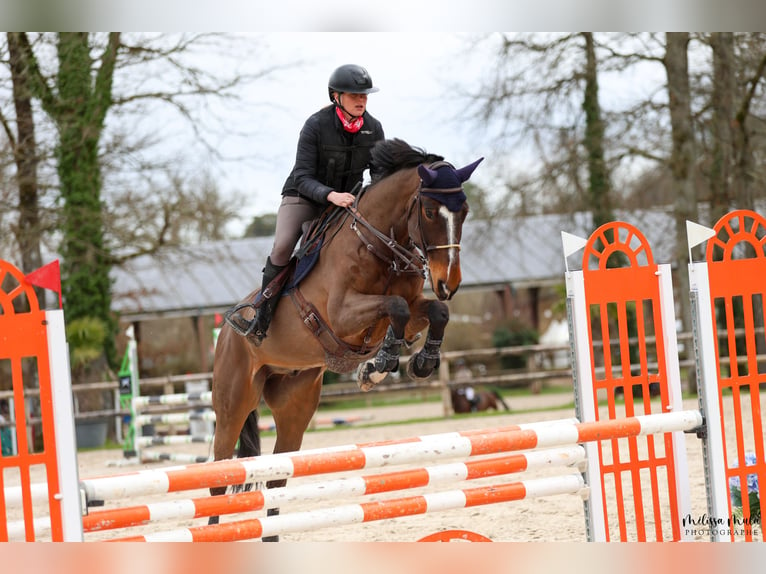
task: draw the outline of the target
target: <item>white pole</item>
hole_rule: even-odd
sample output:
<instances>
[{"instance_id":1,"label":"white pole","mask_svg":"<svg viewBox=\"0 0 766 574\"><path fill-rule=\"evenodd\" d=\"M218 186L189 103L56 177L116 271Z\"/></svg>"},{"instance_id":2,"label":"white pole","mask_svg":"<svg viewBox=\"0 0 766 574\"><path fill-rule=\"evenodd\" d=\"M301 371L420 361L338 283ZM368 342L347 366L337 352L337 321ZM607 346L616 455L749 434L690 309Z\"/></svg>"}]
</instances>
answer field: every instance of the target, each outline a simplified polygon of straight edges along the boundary
<instances>
[{"instance_id":1,"label":"white pole","mask_svg":"<svg viewBox=\"0 0 766 574\"><path fill-rule=\"evenodd\" d=\"M80 497L74 420L68 348L66 341L63 310L46 310L48 348L53 405L55 436L60 492L53 495L61 501L63 536L65 542L83 542L82 509Z\"/></svg>"},{"instance_id":2,"label":"white pole","mask_svg":"<svg viewBox=\"0 0 766 574\"><path fill-rule=\"evenodd\" d=\"M718 394L718 372L716 362L716 342L707 263L690 263L689 268L690 293L692 305L693 331L696 352L699 407L704 416L706 431L703 441L703 458L705 466L708 512L711 519L728 522L729 518L728 487L726 478L721 416ZM724 536L724 528L711 528L711 540L716 541L730 541L729 537Z\"/></svg>"},{"instance_id":3,"label":"white pole","mask_svg":"<svg viewBox=\"0 0 766 574\"><path fill-rule=\"evenodd\" d=\"M572 348L572 355L576 416L581 422L592 422L596 420L594 396L593 375L588 328L589 322L585 299L584 277L582 271L566 272L567 302L570 330L570 344ZM587 535L589 541L602 542L606 541L606 530L601 483L601 473L598 450L598 443L588 442L583 445L586 451L586 462L585 481L590 492L584 504Z\"/></svg>"}]
</instances>

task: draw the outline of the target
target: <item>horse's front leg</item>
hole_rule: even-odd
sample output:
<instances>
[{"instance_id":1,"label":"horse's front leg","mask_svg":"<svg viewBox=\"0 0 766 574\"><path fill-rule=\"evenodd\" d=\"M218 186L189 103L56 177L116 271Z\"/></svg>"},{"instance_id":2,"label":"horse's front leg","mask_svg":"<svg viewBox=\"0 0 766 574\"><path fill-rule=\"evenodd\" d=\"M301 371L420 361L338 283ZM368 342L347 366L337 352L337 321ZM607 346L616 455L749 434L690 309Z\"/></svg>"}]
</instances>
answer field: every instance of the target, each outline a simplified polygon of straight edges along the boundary
<instances>
[{"instance_id":1,"label":"horse's front leg","mask_svg":"<svg viewBox=\"0 0 766 574\"><path fill-rule=\"evenodd\" d=\"M362 390L367 391L384 379L388 373L398 369L400 349L404 339L405 329L410 318L410 309L406 299L397 295L370 295L350 291L337 298L328 300L328 317L335 333L339 338L357 336L382 319L388 319L389 325L380 349L375 357L360 364L357 373L357 382Z\"/></svg>"},{"instance_id":2,"label":"horse's front leg","mask_svg":"<svg viewBox=\"0 0 766 574\"><path fill-rule=\"evenodd\" d=\"M397 296L391 296L386 299L384 307L385 313L389 317L390 323L380 349L374 358L360 364L357 373L357 382L361 390L366 392L385 379L388 373L398 370L401 347L404 343L405 329L410 319L410 309L404 298Z\"/></svg>"},{"instance_id":3,"label":"horse's front leg","mask_svg":"<svg viewBox=\"0 0 766 574\"><path fill-rule=\"evenodd\" d=\"M429 327L424 345L421 350L414 354L410 359L407 366L407 373L410 378L418 380L428 378L440 365L440 350L446 326L449 320L449 309L445 303L435 300L430 300L423 298L418 306L423 312L417 315L427 317Z\"/></svg>"},{"instance_id":4,"label":"horse's front leg","mask_svg":"<svg viewBox=\"0 0 766 574\"><path fill-rule=\"evenodd\" d=\"M401 329L402 335L397 337L397 329L392 321L387 330L384 340L380 349L374 358L359 365L357 372L357 381L360 389L365 392L370 390L379 383L384 380L388 373L398 370L401 346L404 344L404 328Z\"/></svg>"}]
</instances>

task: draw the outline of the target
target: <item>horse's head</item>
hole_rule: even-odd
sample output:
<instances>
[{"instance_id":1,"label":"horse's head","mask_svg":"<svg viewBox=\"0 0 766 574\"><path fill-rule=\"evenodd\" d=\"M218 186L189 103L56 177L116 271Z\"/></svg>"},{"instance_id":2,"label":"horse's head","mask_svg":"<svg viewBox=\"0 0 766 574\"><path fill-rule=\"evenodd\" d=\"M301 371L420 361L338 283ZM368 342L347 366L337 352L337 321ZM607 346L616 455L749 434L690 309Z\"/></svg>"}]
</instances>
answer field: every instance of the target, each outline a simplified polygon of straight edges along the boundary
<instances>
[{"instance_id":1,"label":"horse's head","mask_svg":"<svg viewBox=\"0 0 766 574\"><path fill-rule=\"evenodd\" d=\"M462 184L469 179L474 170L484 158L480 158L474 162L457 170L448 162L440 161L427 165L418 165L418 173L421 179L421 185L416 201L416 215L409 220L410 234L427 258L431 285L434 292L440 300L450 299L458 289L462 279L460 264L460 244L463 223L468 213L468 207Z\"/></svg>"}]
</instances>

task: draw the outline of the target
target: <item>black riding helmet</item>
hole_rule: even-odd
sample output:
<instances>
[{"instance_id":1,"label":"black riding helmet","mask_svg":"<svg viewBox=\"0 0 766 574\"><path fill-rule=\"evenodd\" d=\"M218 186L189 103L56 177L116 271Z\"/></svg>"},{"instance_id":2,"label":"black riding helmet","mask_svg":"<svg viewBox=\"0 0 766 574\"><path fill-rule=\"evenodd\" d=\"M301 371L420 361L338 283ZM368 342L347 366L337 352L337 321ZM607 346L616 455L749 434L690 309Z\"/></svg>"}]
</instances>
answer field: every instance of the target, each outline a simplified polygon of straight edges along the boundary
<instances>
[{"instance_id":1,"label":"black riding helmet","mask_svg":"<svg viewBox=\"0 0 766 574\"><path fill-rule=\"evenodd\" d=\"M333 71L328 82L328 93L331 101L333 101L332 92L346 93L367 94L379 91L379 88L373 86L372 80L366 69L361 66L351 64L347 64L339 67Z\"/></svg>"}]
</instances>

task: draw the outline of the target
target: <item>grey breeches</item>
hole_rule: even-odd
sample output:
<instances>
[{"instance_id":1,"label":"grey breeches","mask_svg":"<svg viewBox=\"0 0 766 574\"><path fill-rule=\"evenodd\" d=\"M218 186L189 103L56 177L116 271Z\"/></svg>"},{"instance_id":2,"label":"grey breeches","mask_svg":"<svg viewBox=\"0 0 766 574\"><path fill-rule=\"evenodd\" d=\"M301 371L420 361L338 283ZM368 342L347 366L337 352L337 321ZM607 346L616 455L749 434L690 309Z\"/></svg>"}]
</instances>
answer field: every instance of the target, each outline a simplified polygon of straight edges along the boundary
<instances>
[{"instance_id":1,"label":"grey breeches","mask_svg":"<svg viewBox=\"0 0 766 574\"><path fill-rule=\"evenodd\" d=\"M284 196L278 211L274 242L270 257L272 264L280 266L287 264L302 233L302 226L304 222L312 220L319 216L324 208L301 197Z\"/></svg>"}]
</instances>

